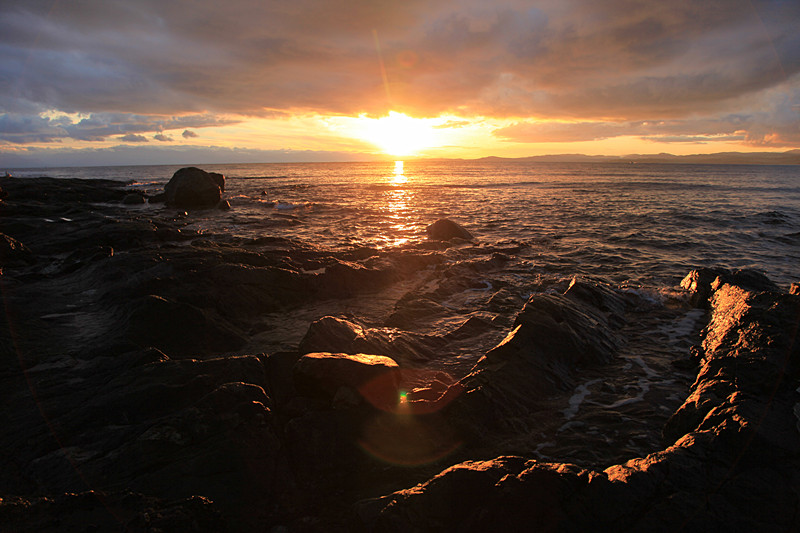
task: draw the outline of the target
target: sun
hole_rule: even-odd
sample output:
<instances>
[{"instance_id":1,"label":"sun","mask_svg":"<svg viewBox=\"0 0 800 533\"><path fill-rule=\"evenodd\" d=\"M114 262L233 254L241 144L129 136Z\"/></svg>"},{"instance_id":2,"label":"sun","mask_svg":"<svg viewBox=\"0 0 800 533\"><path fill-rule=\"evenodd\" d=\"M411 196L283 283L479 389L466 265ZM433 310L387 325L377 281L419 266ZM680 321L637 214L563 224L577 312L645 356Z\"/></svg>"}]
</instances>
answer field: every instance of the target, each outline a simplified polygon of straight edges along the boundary
<instances>
[{"instance_id":1,"label":"sun","mask_svg":"<svg viewBox=\"0 0 800 533\"><path fill-rule=\"evenodd\" d=\"M359 117L359 137L375 145L388 155L397 156L416 155L419 151L437 146L437 131L434 119L419 119L410 117L402 113L391 111L387 116L375 119L364 116Z\"/></svg>"}]
</instances>

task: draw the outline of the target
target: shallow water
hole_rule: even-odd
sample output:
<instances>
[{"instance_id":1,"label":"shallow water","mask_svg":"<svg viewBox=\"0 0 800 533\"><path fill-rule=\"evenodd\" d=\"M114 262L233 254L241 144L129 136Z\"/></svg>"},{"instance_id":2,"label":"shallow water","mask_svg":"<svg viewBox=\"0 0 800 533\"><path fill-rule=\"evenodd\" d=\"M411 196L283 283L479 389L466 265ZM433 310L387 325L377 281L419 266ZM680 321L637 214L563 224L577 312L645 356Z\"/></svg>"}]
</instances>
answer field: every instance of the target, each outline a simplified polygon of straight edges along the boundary
<instances>
[{"instance_id":1,"label":"shallow water","mask_svg":"<svg viewBox=\"0 0 800 533\"><path fill-rule=\"evenodd\" d=\"M223 173L228 178L226 194L233 208L230 212L206 211L193 213L194 226L206 232L245 237L275 235L298 239L335 250L363 246L388 248L425 239L424 227L439 217L448 217L462 224L482 242L491 245L514 240L535 245L521 252L519 259L528 261L541 272L596 275L626 286L671 287L691 268L702 266L758 269L783 286L800 279L796 266L800 257L800 166L609 164L566 164L485 161L407 162L401 168L392 162L371 163L208 165L202 168ZM130 186L157 193L178 166L141 166L17 170L15 176L46 175L57 177L110 178L135 182ZM164 206L148 205L128 209L163 210Z\"/></svg>"}]
</instances>

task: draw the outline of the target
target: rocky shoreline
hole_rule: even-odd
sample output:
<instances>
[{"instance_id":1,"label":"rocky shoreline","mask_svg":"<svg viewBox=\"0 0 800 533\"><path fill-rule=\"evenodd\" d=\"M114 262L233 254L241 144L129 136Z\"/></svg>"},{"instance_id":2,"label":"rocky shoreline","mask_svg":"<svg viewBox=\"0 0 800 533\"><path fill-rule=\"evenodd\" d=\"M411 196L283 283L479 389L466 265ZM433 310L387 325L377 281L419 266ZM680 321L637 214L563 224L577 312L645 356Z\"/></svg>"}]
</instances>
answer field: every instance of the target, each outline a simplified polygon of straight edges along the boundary
<instances>
[{"instance_id":1,"label":"rocky shoreline","mask_svg":"<svg viewBox=\"0 0 800 533\"><path fill-rule=\"evenodd\" d=\"M0 461L0 531L211 531L443 531L542 530L792 530L800 527L798 395L800 294L783 291L757 273L695 270L684 279L685 297L660 302L595 279L539 276L517 288L520 271L513 259L522 242L487 248L468 235L439 235L392 250L360 248L336 252L268 235L247 240L189 230L192 214L181 206L146 212L131 206L131 190L118 182L4 178L0 218L6 245L0 252L5 319L0 324L3 451Z\"/></svg>"}]
</instances>

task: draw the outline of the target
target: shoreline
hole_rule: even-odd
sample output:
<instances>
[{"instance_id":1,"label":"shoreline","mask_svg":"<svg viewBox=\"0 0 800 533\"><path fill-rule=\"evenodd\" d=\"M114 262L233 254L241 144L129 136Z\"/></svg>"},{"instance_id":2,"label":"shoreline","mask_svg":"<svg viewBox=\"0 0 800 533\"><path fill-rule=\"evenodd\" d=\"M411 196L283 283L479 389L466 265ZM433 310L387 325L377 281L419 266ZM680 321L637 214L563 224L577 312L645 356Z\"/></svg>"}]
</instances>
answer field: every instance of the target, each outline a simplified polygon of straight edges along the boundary
<instances>
[{"instance_id":1,"label":"shoreline","mask_svg":"<svg viewBox=\"0 0 800 533\"><path fill-rule=\"evenodd\" d=\"M186 230L192 215L154 218L122 210L123 189L98 181L26 181L25 188L0 179L9 194L0 207L4 231L29 249L4 259L2 281L6 316L2 336L15 353L6 352L1 368L7 428L0 523L31 531L51 520L151 527L157 519L214 530L224 523L232 532L279 526L294 530L349 530L356 523L365 530L422 529L428 522L449 530L503 522L517 528L545 511L525 498L555 489L561 499L547 504L568 530L612 524L641 528L679 512L693 525L719 520L763 526L767 517L739 508L726 519L722 511L736 492L724 491L725 505L687 517L691 502L673 495L727 479L716 474L676 477L682 469L700 470L721 450L740 483L757 485L755 503L767 504L777 487L796 487L798 435L785 427L798 377L793 365L777 381L740 389L742 380L772 378L777 345L787 345L790 364L798 363L798 347L786 339L800 296L787 294L760 277L702 271L683 299L652 303L600 280L547 278L528 299L504 287L487 288L481 279L503 267L516 248L482 247L465 242L422 241L388 251L368 248L334 252L283 238L232 239ZM354 363L338 361L319 378L298 370L298 361L307 353L364 353L391 357L401 369L390 387L398 404L382 409L336 368ZM763 401L772 390L777 402L762 413L781 427L760 427L737 394ZM454 515L432 503L458 489L460 475L470 481L464 508ZM688 340L704 326L703 313L687 303L693 293L698 306L711 305L710 324L703 346ZM774 323L778 325L751 340L756 356L747 355L738 333ZM721 378L712 373L732 353L744 363ZM615 514L596 506L609 498L634 510ZM769 483L760 483L750 467L770 470ZM796 518L778 513L773 525L790 526ZM762 463L751 453L768 456L775 449L781 456ZM287 341L269 342L294 327ZM425 331L434 319L447 328ZM672 491L651 488L655 478ZM738 465L737 449L751 462ZM470 497L485 514L474 515ZM401 491L422 482L416 493ZM463 462L510 456L483 463Z\"/></svg>"}]
</instances>

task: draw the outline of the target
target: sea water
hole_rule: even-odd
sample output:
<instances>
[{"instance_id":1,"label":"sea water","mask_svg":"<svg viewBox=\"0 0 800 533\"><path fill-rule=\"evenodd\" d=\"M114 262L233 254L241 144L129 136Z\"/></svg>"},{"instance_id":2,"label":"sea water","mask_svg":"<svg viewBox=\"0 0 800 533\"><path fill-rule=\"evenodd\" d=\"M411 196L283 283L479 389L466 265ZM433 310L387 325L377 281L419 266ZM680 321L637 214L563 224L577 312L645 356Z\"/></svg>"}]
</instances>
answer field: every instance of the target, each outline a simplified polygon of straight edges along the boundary
<instances>
[{"instance_id":1,"label":"sea water","mask_svg":"<svg viewBox=\"0 0 800 533\"><path fill-rule=\"evenodd\" d=\"M784 287L800 277L800 166L556 163L495 160L453 161L407 161L403 162L201 165L204 170L223 173L227 178L225 194L233 208L229 211L208 210L192 212L192 227L205 233L247 238L269 235L294 239L334 250L362 247L387 249L425 240L425 227L440 217L451 218L473 233L479 243L489 246L512 242L525 244L517 259L542 272L598 276L621 286L672 286L691 269L702 266L757 269ZM180 166L130 166L15 170L13 175L116 179L155 195ZM160 203L127 209L165 210Z\"/></svg>"}]
</instances>

